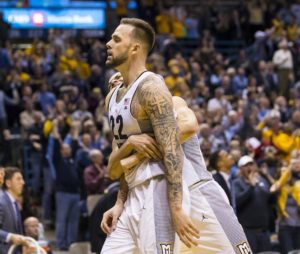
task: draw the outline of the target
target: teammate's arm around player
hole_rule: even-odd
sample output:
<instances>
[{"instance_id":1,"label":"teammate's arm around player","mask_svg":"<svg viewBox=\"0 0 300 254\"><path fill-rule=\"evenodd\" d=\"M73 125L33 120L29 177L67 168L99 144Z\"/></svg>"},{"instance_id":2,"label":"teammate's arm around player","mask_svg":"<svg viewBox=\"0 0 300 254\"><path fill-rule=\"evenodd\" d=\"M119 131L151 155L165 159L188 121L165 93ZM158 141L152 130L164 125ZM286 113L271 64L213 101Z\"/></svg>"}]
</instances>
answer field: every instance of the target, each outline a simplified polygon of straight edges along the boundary
<instances>
[{"instance_id":1,"label":"teammate's arm around player","mask_svg":"<svg viewBox=\"0 0 300 254\"><path fill-rule=\"evenodd\" d=\"M172 97L172 98L176 115L176 120L178 125L179 131L179 138L180 144L182 144L187 140L197 133L198 133L199 129L199 125L198 124L197 119L194 113L191 109L189 109L186 103L182 98L175 96ZM137 165L145 158L143 155L144 154L136 153L126 158L124 157L120 162L121 170L128 170ZM139 135L137 135L138 139Z\"/></svg>"}]
</instances>

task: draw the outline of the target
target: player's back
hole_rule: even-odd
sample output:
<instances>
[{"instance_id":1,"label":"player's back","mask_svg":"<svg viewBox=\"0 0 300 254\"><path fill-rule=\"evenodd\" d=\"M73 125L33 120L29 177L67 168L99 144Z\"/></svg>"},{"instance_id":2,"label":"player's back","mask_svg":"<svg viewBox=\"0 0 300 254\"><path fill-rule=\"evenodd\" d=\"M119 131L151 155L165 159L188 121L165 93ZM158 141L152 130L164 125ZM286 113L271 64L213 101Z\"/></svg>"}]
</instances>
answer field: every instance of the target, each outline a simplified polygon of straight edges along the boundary
<instances>
[{"instance_id":1,"label":"player's back","mask_svg":"<svg viewBox=\"0 0 300 254\"><path fill-rule=\"evenodd\" d=\"M183 150L186 157L191 163L193 168L193 170L196 174L196 178L195 181L204 181L211 180L213 179L211 174L207 169L205 163L200 147L199 141L197 135L195 135L190 138L184 143L182 145Z\"/></svg>"}]
</instances>

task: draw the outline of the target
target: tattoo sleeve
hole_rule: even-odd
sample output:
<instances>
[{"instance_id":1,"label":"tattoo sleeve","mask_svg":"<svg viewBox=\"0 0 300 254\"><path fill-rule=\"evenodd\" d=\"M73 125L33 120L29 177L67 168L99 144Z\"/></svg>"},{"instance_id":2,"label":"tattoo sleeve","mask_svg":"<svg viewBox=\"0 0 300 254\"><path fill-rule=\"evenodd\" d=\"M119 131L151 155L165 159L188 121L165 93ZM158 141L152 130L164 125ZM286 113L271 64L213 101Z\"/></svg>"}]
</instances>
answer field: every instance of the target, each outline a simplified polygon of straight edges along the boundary
<instances>
[{"instance_id":1,"label":"tattoo sleeve","mask_svg":"<svg viewBox=\"0 0 300 254\"><path fill-rule=\"evenodd\" d=\"M127 198L128 190L128 186L126 181L125 178L124 173L120 179L120 187L118 192L117 199L116 203L123 205L124 205L125 202Z\"/></svg>"},{"instance_id":2,"label":"tattoo sleeve","mask_svg":"<svg viewBox=\"0 0 300 254\"><path fill-rule=\"evenodd\" d=\"M168 189L169 203L172 210L179 208L181 208L182 200L182 151L179 142L179 133L173 111L172 96L166 87L159 78L153 77L146 79L140 86L137 95L140 103L150 119L154 132L156 141L157 141L163 154L163 159L166 170L166 174L168 185Z\"/></svg>"}]
</instances>

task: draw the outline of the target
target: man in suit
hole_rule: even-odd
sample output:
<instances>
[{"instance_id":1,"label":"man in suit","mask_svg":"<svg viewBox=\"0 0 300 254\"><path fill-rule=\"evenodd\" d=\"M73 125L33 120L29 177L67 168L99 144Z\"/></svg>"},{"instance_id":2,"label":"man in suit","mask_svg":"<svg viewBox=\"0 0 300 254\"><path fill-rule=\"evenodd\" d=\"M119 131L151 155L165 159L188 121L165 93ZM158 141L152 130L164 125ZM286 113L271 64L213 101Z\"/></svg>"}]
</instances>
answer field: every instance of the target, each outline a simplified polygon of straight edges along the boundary
<instances>
[{"instance_id":1,"label":"man in suit","mask_svg":"<svg viewBox=\"0 0 300 254\"><path fill-rule=\"evenodd\" d=\"M217 171L213 176L214 178L224 190L229 200L231 205L234 205L232 204L231 183L231 169L234 164L234 162L233 158L229 153L224 150L219 150L212 154L210 158L210 164L211 168Z\"/></svg>"},{"instance_id":2,"label":"man in suit","mask_svg":"<svg viewBox=\"0 0 300 254\"><path fill-rule=\"evenodd\" d=\"M16 201L23 191L24 183L25 185L21 171L17 168L10 167L5 169L5 173L3 186L3 190L0 194L0 254L7 254L8 250L12 244L28 245L28 243L22 234L23 232L22 224L22 220L18 204Z\"/></svg>"}]
</instances>

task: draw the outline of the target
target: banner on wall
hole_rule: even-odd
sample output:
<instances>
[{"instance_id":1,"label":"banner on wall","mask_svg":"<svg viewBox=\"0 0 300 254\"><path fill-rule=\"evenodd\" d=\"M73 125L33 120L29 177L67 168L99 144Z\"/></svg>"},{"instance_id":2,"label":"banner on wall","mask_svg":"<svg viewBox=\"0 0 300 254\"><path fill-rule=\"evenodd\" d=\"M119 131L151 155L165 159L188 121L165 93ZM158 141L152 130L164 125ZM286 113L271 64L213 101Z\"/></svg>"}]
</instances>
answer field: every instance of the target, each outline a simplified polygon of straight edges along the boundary
<instances>
[{"instance_id":1,"label":"banner on wall","mask_svg":"<svg viewBox=\"0 0 300 254\"><path fill-rule=\"evenodd\" d=\"M50 28L73 29L105 29L105 13L104 9L37 9L28 9L6 8L2 8L1 11L3 12L5 21L11 24L13 29L28 29L41 28L46 29Z\"/></svg>"}]
</instances>

